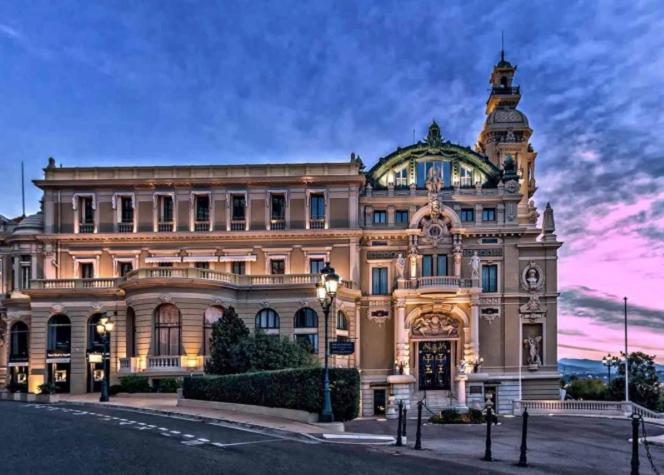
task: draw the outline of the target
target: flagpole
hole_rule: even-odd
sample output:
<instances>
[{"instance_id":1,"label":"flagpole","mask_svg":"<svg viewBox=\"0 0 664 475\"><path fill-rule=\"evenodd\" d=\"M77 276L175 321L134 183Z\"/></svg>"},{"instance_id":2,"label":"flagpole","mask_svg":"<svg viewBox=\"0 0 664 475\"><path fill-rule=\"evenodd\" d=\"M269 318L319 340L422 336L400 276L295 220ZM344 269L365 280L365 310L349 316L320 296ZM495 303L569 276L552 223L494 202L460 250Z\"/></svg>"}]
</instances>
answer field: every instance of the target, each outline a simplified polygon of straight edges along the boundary
<instances>
[{"instance_id":1,"label":"flagpole","mask_svg":"<svg viewBox=\"0 0 664 475\"><path fill-rule=\"evenodd\" d=\"M628 347L628 331L627 308L627 297L624 297L624 328L625 366L625 401L629 403L629 363L628 356L629 358Z\"/></svg>"}]
</instances>

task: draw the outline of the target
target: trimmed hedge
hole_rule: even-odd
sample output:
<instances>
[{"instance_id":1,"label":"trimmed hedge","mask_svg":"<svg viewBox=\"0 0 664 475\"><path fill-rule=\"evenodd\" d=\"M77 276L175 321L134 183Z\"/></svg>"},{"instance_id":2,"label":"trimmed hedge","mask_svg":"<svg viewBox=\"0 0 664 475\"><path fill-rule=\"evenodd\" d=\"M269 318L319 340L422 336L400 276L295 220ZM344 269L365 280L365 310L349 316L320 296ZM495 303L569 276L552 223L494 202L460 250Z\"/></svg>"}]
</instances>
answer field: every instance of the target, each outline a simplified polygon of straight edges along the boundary
<instances>
[{"instance_id":1,"label":"trimmed hedge","mask_svg":"<svg viewBox=\"0 0 664 475\"><path fill-rule=\"evenodd\" d=\"M149 382L148 377L144 376L132 375L121 377L120 380L121 392L134 393L142 393L151 392L151 388Z\"/></svg>"},{"instance_id":2,"label":"trimmed hedge","mask_svg":"<svg viewBox=\"0 0 664 475\"><path fill-rule=\"evenodd\" d=\"M219 376L193 377L185 377L183 387L184 398L303 410L318 414L322 408L323 375L325 371L321 368L299 368L274 371L268 371ZM334 418L338 421L344 421L356 418L359 412L360 390L360 377L357 369L339 368L329 368Z\"/></svg>"}]
</instances>

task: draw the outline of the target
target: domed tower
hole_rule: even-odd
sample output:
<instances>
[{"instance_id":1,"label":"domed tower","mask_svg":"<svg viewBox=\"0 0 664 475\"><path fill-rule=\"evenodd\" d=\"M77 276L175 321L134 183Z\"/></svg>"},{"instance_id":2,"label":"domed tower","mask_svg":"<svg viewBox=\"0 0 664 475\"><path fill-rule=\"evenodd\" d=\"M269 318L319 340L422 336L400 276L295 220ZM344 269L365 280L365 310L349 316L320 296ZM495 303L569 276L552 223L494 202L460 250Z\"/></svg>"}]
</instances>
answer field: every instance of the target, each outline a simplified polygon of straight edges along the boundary
<instances>
[{"instance_id":1,"label":"domed tower","mask_svg":"<svg viewBox=\"0 0 664 475\"><path fill-rule=\"evenodd\" d=\"M536 155L529 141L533 132L525 114L517 109L521 98L520 87L514 84L514 78L517 68L505 59L504 50L501 50L500 61L494 66L490 79L491 90L486 106L486 120L478 139L477 146L478 152L486 155L493 164L502 168L508 156L513 157L519 179L519 192L524 196L519 206L519 217L525 219L528 213L528 202L536 190L535 177L535 161Z\"/></svg>"}]
</instances>

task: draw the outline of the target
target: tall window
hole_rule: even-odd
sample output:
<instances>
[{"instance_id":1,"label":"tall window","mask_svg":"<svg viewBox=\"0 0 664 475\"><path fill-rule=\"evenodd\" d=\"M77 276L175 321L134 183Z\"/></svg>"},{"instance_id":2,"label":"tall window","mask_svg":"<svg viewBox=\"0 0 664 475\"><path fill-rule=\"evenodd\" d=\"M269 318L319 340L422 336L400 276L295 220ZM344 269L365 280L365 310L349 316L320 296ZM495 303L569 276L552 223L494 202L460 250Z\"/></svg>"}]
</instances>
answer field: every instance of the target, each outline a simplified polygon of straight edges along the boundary
<instances>
[{"instance_id":1,"label":"tall window","mask_svg":"<svg viewBox=\"0 0 664 475\"><path fill-rule=\"evenodd\" d=\"M473 185L472 180L472 176L473 174L472 169L464 168L466 167L461 166L459 170L459 185L462 187L468 187Z\"/></svg>"},{"instance_id":2,"label":"tall window","mask_svg":"<svg viewBox=\"0 0 664 475\"><path fill-rule=\"evenodd\" d=\"M438 171L444 186L447 187L451 186L451 173L452 171L451 162L447 161L429 161L425 162L419 162L416 166L416 184L417 188L424 188L431 169L435 167Z\"/></svg>"},{"instance_id":3,"label":"tall window","mask_svg":"<svg viewBox=\"0 0 664 475\"><path fill-rule=\"evenodd\" d=\"M295 315L294 327L295 339L296 341L309 349L313 353L318 352L318 317L315 311L310 308L306 307L297 311Z\"/></svg>"},{"instance_id":4,"label":"tall window","mask_svg":"<svg viewBox=\"0 0 664 475\"><path fill-rule=\"evenodd\" d=\"M496 212L495 208L484 208L482 211L482 221L496 221Z\"/></svg>"},{"instance_id":5,"label":"tall window","mask_svg":"<svg viewBox=\"0 0 664 475\"><path fill-rule=\"evenodd\" d=\"M431 255L423 255L422 258L422 276L424 277L428 277L433 276L433 256Z\"/></svg>"},{"instance_id":6,"label":"tall window","mask_svg":"<svg viewBox=\"0 0 664 475\"><path fill-rule=\"evenodd\" d=\"M173 200L172 196L168 195L160 195L159 223L171 223L173 220Z\"/></svg>"},{"instance_id":7,"label":"tall window","mask_svg":"<svg viewBox=\"0 0 664 475\"><path fill-rule=\"evenodd\" d=\"M27 360L29 353L29 329L26 323L19 321L12 325L10 333L10 360L15 360L19 359L23 360Z\"/></svg>"},{"instance_id":8,"label":"tall window","mask_svg":"<svg viewBox=\"0 0 664 475\"><path fill-rule=\"evenodd\" d=\"M443 276L447 275L447 255L422 255L422 277Z\"/></svg>"},{"instance_id":9,"label":"tall window","mask_svg":"<svg viewBox=\"0 0 664 475\"><path fill-rule=\"evenodd\" d=\"M219 306L211 306L206 309L204 313L204 340L203 355L210 355L210 344L212 337L213 329L213 325L223 317L224 311L223 307Z\"/></svg>"},{"instance_id":10,"label":"tall window","mask_svg":"<svg viewBox=\"0 0 664 475\"><path fill-rule=\"evenodd\" d=\"M408 186L408 167L405 167L395 173L395 187L398 188L404 188Z\"/></svg>"},{"instance_id":11,"label":"tall window","mask_svg":"<svg viewBox=\"0 0 664 475\"><path fill-rule=\"evenodd\" d=\"M325 198L323 193L312 193L310 196L310 218L313 220L325 220Z\"/></svg>"},{"instance_id":12,"label":"tall window","mask_svg":"<svg viewBox=\"0 0 664 475\"><path fill-rule=\"evenodd\" d=\"M387 214L385 210L375 210L373 213L373 224L381 225L382 224L386 224L387 222Z\"/></svg>"},{"instance_id":13,"label":"tall window","mask_svg":"<svg viewBox=\"0 0 664 475\"><path fill-rule=\"evenodd\" d=\"M437 255L436 270L436 275L439 276L445 276L448 274L447 269L447 255Z\"/></svg>"},{"instance_id":14,"label":"tall window","mask_svg":"<svg viewBox=\"0 0 664 475\"><path fill-rule=\"evenodd\" d=\"M255 320L255 325L256 329L265 330L270 330L279 329L280 323L279 319L279 315L273 310L268 308L260 310L256 315Z\"/></svg>"},{"instance_id":15,"label":"tall window","mask_svg":"<svg viewBox=\"0 0 664 475\"><path fill-rule=\"evenodd\" d=\"M22 255L20 258L20 289L29 289L32 274L31 255Z\"/></svg>"},{"instance_id":16,"label":"tall window","mask_svg":"<svg viewBox=\"0 0 664 475\"><path fill-rule=\"evenodd\" d=\"M462 208L460 214L460 218L462 222L474 222L475 220L475 213L473 208Z\"/></svg>"},{"instance_id":17,"label":"tall window","mask_svg":"<svg viewBox=\"0 0 664 475\"><path fill-rule=\"evenodd\" d=\"M407 224L409 221L409 212L406 210L399 210L395 211L395 222L399 224Z\"/></svg>"},{"instance_id":18,"label":"tall window","mask_svg":"<svg viewBox=\"0 0 664 475\"><path fill-rule=\"evenodd\" d=\"M241 275L245 275L246 273L246 263L244 262L232 262L231 265L231 272L234 274Z\"/></svg>"},{"instance_id":19,"label":"tall window","mask_svg":"<svg viewBox=\"0 0 664 475\"><path fill-rule=\"evenodd\" d=\"M134 357L137 355L136 346L136 334L135 313L132 307L127 307L126 328L126 345L127 357Z\"/></svg>"},{"instance_id":20,"label":"tall window","mask_svg":"<svg viewBox=\"0 0 664 475\"><path fill-rule=\"evenodd\" d=\"M48 323L47 348L48 352L63 353L70 353L71 347L71 324L70 319L65 315L59 314L52 317L51 318Z\"/></svg>"},{"instance_id":21,"label":"tall window","mask_svg":"<svg viewBox=\"0 0 664 475\"><path fill-rule=\"evenodd\" d=\"M373 267L372 270L372 295L388 295L388 269L385 267Z\"/></svg>"},{"instance_id":22,"label":"tall window","mask_svg":"<svg viewBox=\"0 0 664 475\"><path fill-rule=\"evenodd\" d=\"M83 279L90 279L94 278L94 267L93 263L89 262L80 262L79 265L80 278Z\"/></svg>"},{"instance_id":23,"label":"tall window","mask_svg":"<svg viewBox=\"0 0 664 475\"><path fill-rule=\"evenodd\" d=\"M180 333L181 329L180 312L178 308L172 304L162 304L155 310L155 339L154 352L156 356L180 355Z\"/></svg>"},{"instance_id":24,"label":"tall window","mask_svg":"<svg viewBox=\"0 0 664 475\"><path fill-rule=\"evenodd\" d=\"M348 331L349 327L348 320L345 315L342 311L338 311L337 313L336 328L337 330Z\"/></svg>"},{"instance_id":25,"label":"tall window","mask_svg":"<svg viewBox=\"0 0 664 475\"><path fill-rule=\"evenodd\" d=\"M270 273L273 275L281 275L285 274L285 260L283 259L270 259Z\"/></svg>"},{"instance_id":26,"label":"tall window","mask_svg":"<svg viewBox=\"0 0 664 475\"><path fill-rule=\"evenodd\" d=\"M246 201L244 195L233 195L232 198L232 220L239 221L244 221L245 219Z\"/></svg>"},{"instance_id":27,"label":"tall window","mask_svg":"<svg viewBox=\"0 0 664 475\"><path fill-rule=\"evenodd\" d=\"M94 215L93 202L92 197L81 197L80 199L79 218L79 224L94 224Z\"/></svg>"},{"instance_id":28,"label":"tall window","mask_svg":"<svg viewBox=\"0 0 664 475\"><path fill-rule=\"evenodd\" d=\"M208 195L196 195L195 221L200 222L209 222L210 202Z\"/></svg>"},{"instance_id":29,"label":"tall window","mask_svg":"<svg viewBox=\"0 0 664 475\"><path fill-rule=\"evenodd\" d=\"M283 194L271 194L271 220L276 221L283 221L285 218L285 198Z\"/></svg>"},{"instance_id":30,"label":"tall window","mask_svg":"<svg viewBox=\"0 0 664 475\"><path fill-rule=\"evenodd\" d=\"M325 263L324 259L320 258L313 258L309 260L310 274L320 274L321 270L325 267Z\"/></svg>"},{"instance_id":31,"label":"tall window","mask_svg":"<svg viewBox=\"0 0 664 475\"><path fill-rule=\"evenodd\" d=\"M104 348L103 339L101 335L97 332L96 327L100 319L103 315L99 313L93 315L88 319L87 330L87 347L88 351L98 352L102 352Z\"/></svg>"},{"instance_id":32,"label":"tall window","mask_svg":"<svg viewBox=\"0 0 664 475\"><path fill-rule=\"evenodd\" d=\"M497 279L497 265L483 265L482 268L482 292L498 292Z\"/></svg>"},{"instance_id":33,"label":"tall window","mask_svg":"<svg viewBox=\"0 0 664 475\"><path fill-rule=\"evenodd\" d=\"M132 205L132 201L131 197L120 197L121 209L121 223L129 224L133 224L134 216L134 210Z\"/></svg>"}]
</instances>

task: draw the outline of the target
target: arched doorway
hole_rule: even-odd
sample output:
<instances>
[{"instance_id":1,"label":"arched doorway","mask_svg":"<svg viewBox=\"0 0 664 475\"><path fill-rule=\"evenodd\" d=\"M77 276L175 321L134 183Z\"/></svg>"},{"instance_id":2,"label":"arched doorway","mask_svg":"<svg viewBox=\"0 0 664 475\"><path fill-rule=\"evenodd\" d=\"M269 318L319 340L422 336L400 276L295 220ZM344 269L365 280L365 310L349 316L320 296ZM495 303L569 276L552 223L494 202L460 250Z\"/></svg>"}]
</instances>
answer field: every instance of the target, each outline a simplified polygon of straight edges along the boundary
<instances>
[{"instance_id":1,"label":"arched doorway","mask_svg":"<svg viewBox=\"0 0 664 475\"><path fill-rule=\"evenodd\" d=\"M65 314L58 314L51 317L48 323L47 348L46 362L47 364L47 382L54 384L57 392L65 393L70 391L71 365L71 321Z\"/></svg>"}]
</instances>

